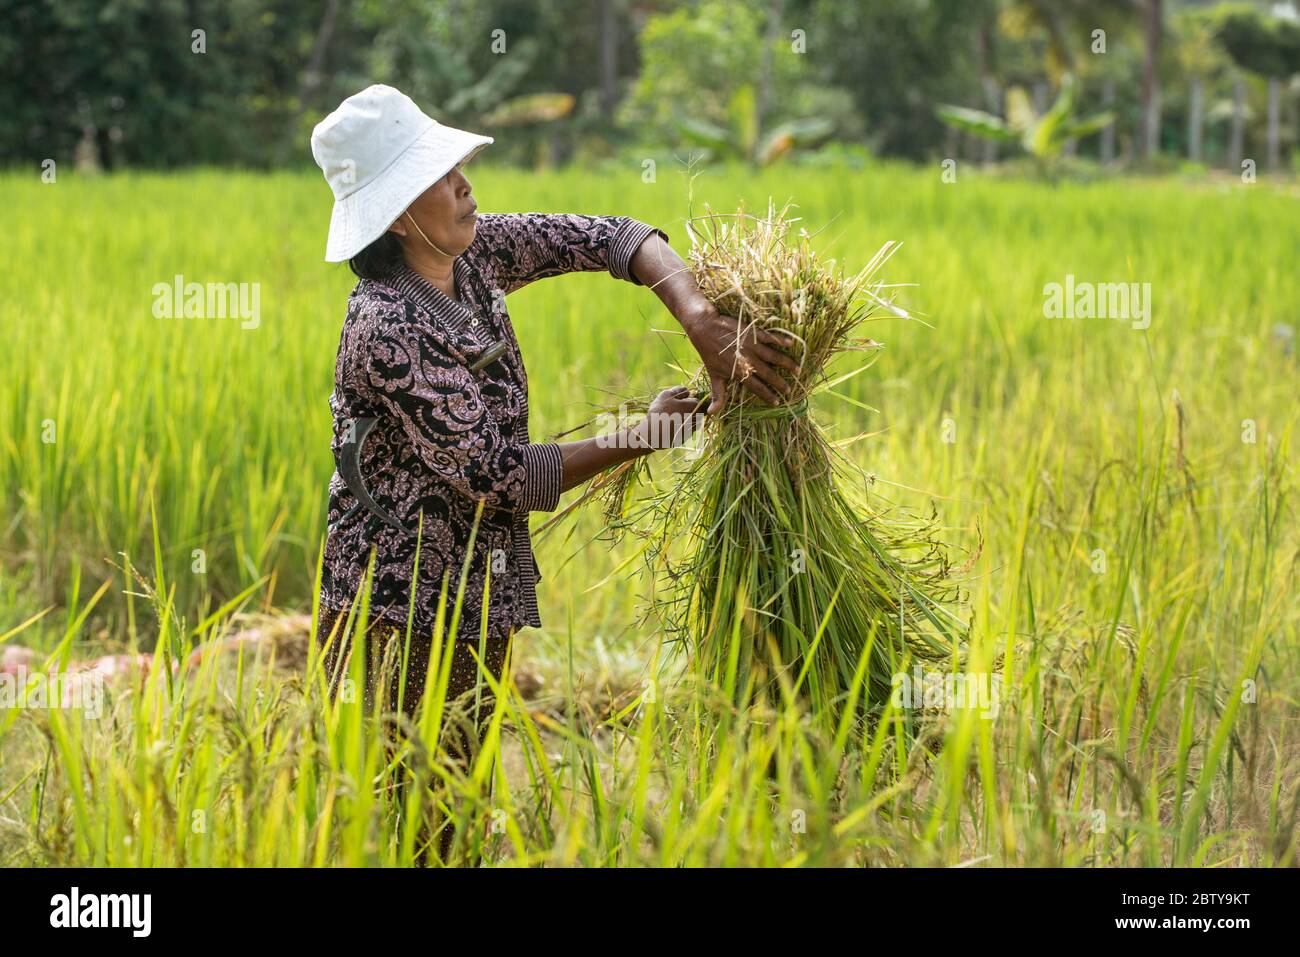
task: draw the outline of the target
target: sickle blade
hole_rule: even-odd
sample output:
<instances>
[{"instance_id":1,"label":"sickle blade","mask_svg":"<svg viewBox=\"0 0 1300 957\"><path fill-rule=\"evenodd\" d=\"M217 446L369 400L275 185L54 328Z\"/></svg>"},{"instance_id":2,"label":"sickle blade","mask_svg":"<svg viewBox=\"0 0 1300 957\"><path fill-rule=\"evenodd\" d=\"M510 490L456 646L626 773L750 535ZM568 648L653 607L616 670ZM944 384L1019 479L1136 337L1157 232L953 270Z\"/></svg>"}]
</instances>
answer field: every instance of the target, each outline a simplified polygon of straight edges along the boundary
<instances>
[{"instance_id":1,"label":"sickle blade","mask_svg":"<svg viewBox=\"0 0 1300 957\"><path fill-rule=\"evenodd\" d=\"M394 516L377 503L366 488L360 468L359 459L360 449L378 421L377 417L366 416L353 419L353 441L342 444L339 462L339 472L349 490L359 503L370 511L391 527L409 533L408 529ZM352 514L354 508L343 517Z\"/></svg>"}]
</instances>

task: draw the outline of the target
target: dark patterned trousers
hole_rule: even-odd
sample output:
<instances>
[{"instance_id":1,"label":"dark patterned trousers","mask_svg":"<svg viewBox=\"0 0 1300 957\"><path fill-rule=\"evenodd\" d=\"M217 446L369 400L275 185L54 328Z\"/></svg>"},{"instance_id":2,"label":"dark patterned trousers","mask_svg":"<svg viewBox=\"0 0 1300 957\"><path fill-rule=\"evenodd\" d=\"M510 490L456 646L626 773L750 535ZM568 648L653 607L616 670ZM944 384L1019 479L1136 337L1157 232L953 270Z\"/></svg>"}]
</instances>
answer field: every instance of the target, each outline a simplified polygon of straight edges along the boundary
<instances>
[{"instance_id":1,"label":"dark patterned trousers","mask_svg":"<svg viewBox=\"0 0 1300 957\"><path fill-rule=\"evenodd\" d=\"M501 680L511 635L487 638L481 653L478 640L455 640L446 698L448 710L444 719L447 752L461 772L468 774L486 733L494 707L494 695L487 681L480 681L481 671L471 652L482 654L483 666L489 670L496 682ZM369 622L365 644L366 684L363 693L366 710L373 709L377 697L386 689L384 709L417 721L432 652L432 636L411 630L404 694L400 682L400 669L405 643L405 625L381 618ZM329 695L333 700L348 672L347 649L341 646L346 614L321 606L317 640L323 649L322 663L328 680ZM431 835L436 831L438 860L449 864L455 830L450 821L423 822L417 844L425 848L418 862L427 865L433 852ZM401 772L394 783L395 797L400 802L408 779ZM333 641L326 648L326 642L336 630ZM395 743L389 744L390 761Z\"/></svg>"}]
</instances>

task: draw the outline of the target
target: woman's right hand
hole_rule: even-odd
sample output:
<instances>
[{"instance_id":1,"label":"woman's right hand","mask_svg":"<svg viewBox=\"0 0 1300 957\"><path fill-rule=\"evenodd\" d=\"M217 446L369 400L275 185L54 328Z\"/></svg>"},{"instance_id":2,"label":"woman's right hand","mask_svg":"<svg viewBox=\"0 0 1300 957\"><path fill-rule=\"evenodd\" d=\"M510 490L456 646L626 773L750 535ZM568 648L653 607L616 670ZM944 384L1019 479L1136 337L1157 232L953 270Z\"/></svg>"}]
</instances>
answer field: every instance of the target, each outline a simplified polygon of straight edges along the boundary
<instances>
[{"instance_id":1,"label":"woman's right hand","mask_svg":"<svg viewBox=\"0 0 1300 957\"><path fill-rule=\"evenodd\" d=\"M646 455L657 449L670 448L685 443L702 425L711 398L695 396L685 386L662 391L651 403L645 418L636 425L614 433L558 444L562 466L561 491L573 488L607 469Z\"/></svg>"},{"instance_id":2,"label":"woman's right hand","mask_svg":"<svg viewBox=\"0 0 1300 957\"><path fill-rule=\"evenodd\" d=\"M690 439L703 425L704 419L710 400L710 396L698 397L686 386L679 386L662 391L650 404L646 417L631 430L631 436L639 448L655 450L680 446Z\"/></svg>"}]
</instances>

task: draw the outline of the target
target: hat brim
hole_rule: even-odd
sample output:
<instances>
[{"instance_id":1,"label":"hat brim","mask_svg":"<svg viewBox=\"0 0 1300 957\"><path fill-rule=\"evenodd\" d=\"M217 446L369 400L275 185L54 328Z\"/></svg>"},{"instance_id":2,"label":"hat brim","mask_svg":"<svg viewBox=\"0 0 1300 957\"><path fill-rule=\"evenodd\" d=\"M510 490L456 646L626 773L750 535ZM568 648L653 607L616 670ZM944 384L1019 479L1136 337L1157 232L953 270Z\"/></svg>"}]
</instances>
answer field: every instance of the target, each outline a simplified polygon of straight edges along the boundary
<instances>
[{"instance_id":1,"label":"hat brim","mask_svg":"<svg viewBox=\"0 0 1300 957\"><path fill-rule=\"evenodd\" d=\"M444 125L434 125L418 137L385 169L370 182L334 204L330 222L325 262L346 262L381 236L412 202L458 164L469 160L495 139Z\"/></svg>"}]
</instances>

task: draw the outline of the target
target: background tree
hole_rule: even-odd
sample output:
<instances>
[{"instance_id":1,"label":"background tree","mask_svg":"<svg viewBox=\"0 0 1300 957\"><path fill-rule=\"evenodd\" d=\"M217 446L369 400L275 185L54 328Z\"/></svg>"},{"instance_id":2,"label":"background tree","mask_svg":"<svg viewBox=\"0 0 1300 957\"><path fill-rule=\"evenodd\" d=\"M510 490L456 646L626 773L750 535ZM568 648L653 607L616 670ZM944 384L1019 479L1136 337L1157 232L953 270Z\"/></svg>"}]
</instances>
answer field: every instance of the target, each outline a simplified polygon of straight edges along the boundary
<instances>
[{"instance_id":1,"label":"background tree","mask_svg":"<svg viewBox=\"0 0 1300 957\"><path fill-rule=\"evenodd\" d=\"M783 156L810 161L827 137L914 161L961 155L993 162L999 145L946 126L935 115L939 103L959 103L999 117L1007 112L1004 90L1022 86L1039 116L1048 112L1050 91L1067 70L1079 81L1074 95L1081 110L1114 112L1117 121L1078 149L1124 160L1185 139L1193 157L1226 138L1203 121L1234 117L1229 151L1238 158L1258 116L1267 115L1268 158L1278 168L1296 121L1285 78L1295 73L1296 24L1260 2L1210 10L1202 0L846 0L570 0L555 4L505 0L0 0L0 163L26 165L81 156L87 168L310 165L309 130L329 109L371 82L401 87L438 119L499 135L492 161L534 166L688 147L759 162ZM1107 33L1104 56L1090 49L1096 28ZM1188 90L1161 108L1159 89ZM1214 43L1207 46L1202 23L1214 22Z\"/></svg>"},{"instance_id":2,"label":"background tree","mask_svg":"<svg viewBox=\"0 0 1300 957\"><path fill-rule=\"evenodd\" d=\"M1220 7L1217 23L1216 35L1236 65L1243 70L1265 78L1268 91L1267 122L1267 167L1276 170L1280 164L1280 105L1282 82L1300 70L1300 25L1292 20L1263 14L1255 8L1242 5ZM1239 165L1241 159L1240 126L1234 125L1234 165ZM1240 84L1237 99L1239 104L1244 97L1244 84Z\"/></svg>"},{"instance_id":3,"label":"background tree","mask_svg":"<svg viewBox=\"0 0 1300 957\"><path fill-rule=\"evenodd\" d=\"M1160 110L1159 63L1164 31L1164 0L1134 0L1141 10L1144 35L1141 95L1141 110L1138 143L1138 155L1143 158L1151 157L1159 152Z\"/></svg>"},{"instance_id":4,"label":"background tree","mask_svg":"<svg viewBox=\"0 0 1300 957\"><path fill-rule=\"evenodd\" d=\"M1202 161L1206 89L1216 79L1226 72L1227 61L1221 46L1217 43L1213 18L1204 9L1192 8L1179 11L1171 20L1171 34L1174 50L1174 59L1182 75L1186 77L1188 94L1187 117L1187 155L1190 160L1197 162Z\"/></svg>"},{"instance_id":5,"label":"background tree","mask_svg":"<svg viewBox=\"0 0 1300 957\"><path fill-rule=\"evenodd\" d=\"M878 152L915 159L929 158L939 152L947 133L932 110L937 102L962 102L979 84L977 53L970 41L986 14L983 5L963 0L874 0L870 3L817 0L810 9L809 54L818 69L824 69L823 80L848 89L857 111L865 120L868 144Z\"/></svg>"},{"instance_id":6,"label":"background tree","mask_svg":"<svg viewBox=\"0 0 1300 957\"><path fill-rule=\"evenodd\" d=\"M648 20L640 35L641 72L618 117L625 127L639 130L645 144L664 143L694 147L701 158L730 158L760 164L776 160L794 148L822 142L834 132L842 136L860 136L863 131L848 94L818 81L819 48L824 31L809 28L799 9L774 1L765 8L739 7L727 2L706 2L683 6ZM710 77L710 83L700 83L700 76Z\"/></svg>"}]
</instances>

